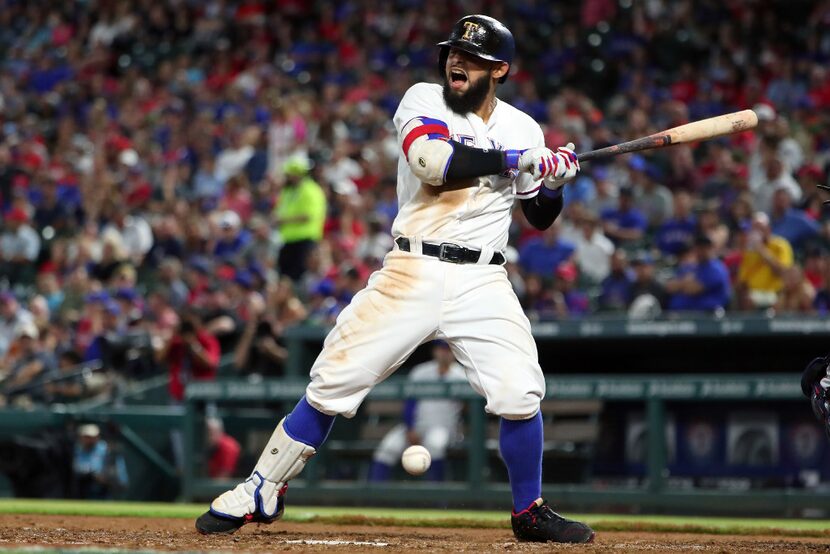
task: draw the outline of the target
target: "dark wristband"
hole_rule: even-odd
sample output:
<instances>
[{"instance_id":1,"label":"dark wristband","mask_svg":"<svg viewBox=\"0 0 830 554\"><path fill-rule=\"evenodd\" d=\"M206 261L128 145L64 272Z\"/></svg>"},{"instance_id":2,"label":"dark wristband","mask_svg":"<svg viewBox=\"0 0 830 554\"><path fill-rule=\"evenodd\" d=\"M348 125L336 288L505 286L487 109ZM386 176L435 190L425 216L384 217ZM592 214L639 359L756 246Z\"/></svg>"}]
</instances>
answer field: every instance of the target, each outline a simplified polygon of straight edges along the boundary
<instances>
[{"instance_id":1,"label":"dark wristband","mask_svg":"<svg viewBox=\"0 0 830 554\"><path fill-rule=\"evenodd\" d=\"M543 196L552 200L555 200L562 197L564 187L560 187L556 189L551 189L543 184L539 190L539 194Z\"/></svg>"},{"instance_id":2,"label":"dark wristband","mask_svg":"<svg viewBox=\"0 0 830 554\"><path fill-rule=\"evenodd\" d=\"M494 149L488 150L470 147L458 142L450 140L449 142L453 148L453 153L448 165L445 177L446 180L466 179L490 175L498 175L508 169L504 151Z\"/></svg>"}]
</instances>

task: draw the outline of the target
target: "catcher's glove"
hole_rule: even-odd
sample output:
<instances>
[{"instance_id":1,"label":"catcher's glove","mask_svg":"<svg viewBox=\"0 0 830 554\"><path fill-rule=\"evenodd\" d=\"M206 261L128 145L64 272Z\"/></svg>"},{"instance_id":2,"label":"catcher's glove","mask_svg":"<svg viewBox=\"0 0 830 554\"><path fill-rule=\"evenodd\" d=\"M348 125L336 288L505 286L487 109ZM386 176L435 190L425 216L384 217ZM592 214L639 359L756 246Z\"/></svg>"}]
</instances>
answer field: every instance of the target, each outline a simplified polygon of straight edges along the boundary
<instances>
[{"instance_id":1,"label":"catcher's glove","mask_svg":"<svg viewBox=\"0 0 830 554\"><path fill-rule=\"evenodd\" d=\"M817 357L808 364L802 374L801 385L804 395L810 398L813 411L815 415L824 426L826 433L830 439L830 394L827 389L830 389L830 373L827 372L830 365L830 354L823 357Z\"/></svg>"}]
</instances>

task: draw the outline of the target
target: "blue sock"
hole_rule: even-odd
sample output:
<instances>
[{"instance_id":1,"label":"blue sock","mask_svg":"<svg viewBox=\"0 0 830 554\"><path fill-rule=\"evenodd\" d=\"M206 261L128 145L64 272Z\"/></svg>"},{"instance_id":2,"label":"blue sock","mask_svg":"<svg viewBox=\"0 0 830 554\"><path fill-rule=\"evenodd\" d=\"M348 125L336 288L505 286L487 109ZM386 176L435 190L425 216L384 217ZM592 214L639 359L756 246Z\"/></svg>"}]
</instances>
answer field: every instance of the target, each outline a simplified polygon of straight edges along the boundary
<instances>
[{"instance_id":1,"label":"blue sock","mask_svg":"<svg viewBox=\"0 0 830 554\"><path fill-rule=\"evenodd\" d=\"M533 418L525 420L513 420L501 419L499 443L502 457L507 467L513 497L514 511L522 511L541 496L541 480L543 437L543 429L541 413L537 413Z\"/></svg>"},{"instance_id":2,"label":"blue sock","mask_svg":"<svg viewBox=\"0 0 830 554\"><path fill-rule=\"evenodd\" d=\"M374 460L370 466L369 481L374 482L381 482L389 480L392 468L388 465L382 462Z\"/></svg>"},{"instance_id":3,"label":"blue sock","mask_svg":"<svg viewBox=\"0 0 830 554\"><path fill-rule=\"evenodd\" d=\"M318 449L326 439L333 425L335 416L326 415L309 405L304 395L286 418L284 429L287 435L292 439Z\"/></svg>"}]
</instances>

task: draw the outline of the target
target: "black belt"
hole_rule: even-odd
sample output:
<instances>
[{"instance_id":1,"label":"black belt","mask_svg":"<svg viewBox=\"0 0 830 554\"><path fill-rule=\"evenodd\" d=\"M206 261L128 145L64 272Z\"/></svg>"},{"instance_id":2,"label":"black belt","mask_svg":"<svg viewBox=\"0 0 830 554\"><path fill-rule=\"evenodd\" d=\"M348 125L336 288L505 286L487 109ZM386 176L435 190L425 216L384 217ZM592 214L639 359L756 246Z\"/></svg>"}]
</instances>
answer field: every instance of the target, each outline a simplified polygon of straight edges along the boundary
<instances>
[{"instance_id":1,"label":"black belt","mask_svg":"<svg viewBox=\"0 0 830 554\"><path fill-rule=\"evenodd\" d=\"M443 243L437 244L423 242L421 250L423 254L429 256L436 257L440 260L445 262L461 264L470 263L477 263L481 255L481 251L467 248L451 243ZM401 251L411 251L410 244L410 239L405 237L397 237L395 241ZM502 265L505 261L504 256L499 252L495 252L488 263L495 265Z\"/></svg>"}]
</instances>

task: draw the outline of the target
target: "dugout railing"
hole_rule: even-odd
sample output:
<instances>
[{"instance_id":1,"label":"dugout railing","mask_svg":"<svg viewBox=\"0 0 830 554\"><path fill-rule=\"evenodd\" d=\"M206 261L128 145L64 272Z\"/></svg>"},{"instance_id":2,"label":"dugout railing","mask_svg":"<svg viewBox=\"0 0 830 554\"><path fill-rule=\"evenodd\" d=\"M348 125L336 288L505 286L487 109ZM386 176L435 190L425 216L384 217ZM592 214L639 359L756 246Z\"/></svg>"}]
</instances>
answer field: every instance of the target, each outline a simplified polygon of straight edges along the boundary
<instances>
[{"instance_id":1,"label":"dugout railing","mask_svg":"<svg viewBox=\"0 0 830 554\"><path fill-rule=\"evenodd\" d=\"M637 487L607 487L592 485L545 485L545 493L562 505L574 508L598 507L660 511L696 511L730 513L797 513L802 510L830 511L830 497L814 491L786 488L741 491L674 489L669 485L667 469L666 403L802 401L797 374L767 374L754 377L743 375L679 375L639 376L600 375L548 378L546 397L553 401L596 400L636 402L644 404L647 417L647 454L645 479ZM466 479L460 482L429 483L424 481L381 484L368 484L364 481L341 481L322 478L321 465L338 463L323 448L299 479L292 483L292 501L300 503L391 503L467 505L509 503L509 490L505 484L490 482L485 478L487 417L483 409L483 401L467 384L409 383L399 378L393 378L377 386L369 395L369 400L390 400L411 397L417 398L454 397L467 402ZM283 379L254 382L235 380L191 384L187 389L184 428L186 471L183 476L182 499L189 500L208 498L226 489L232 482L200 478L197 450L204 406L248 406L266 403L292 403L303 394L306 380Z\"/></svg>"}]
</instances>

